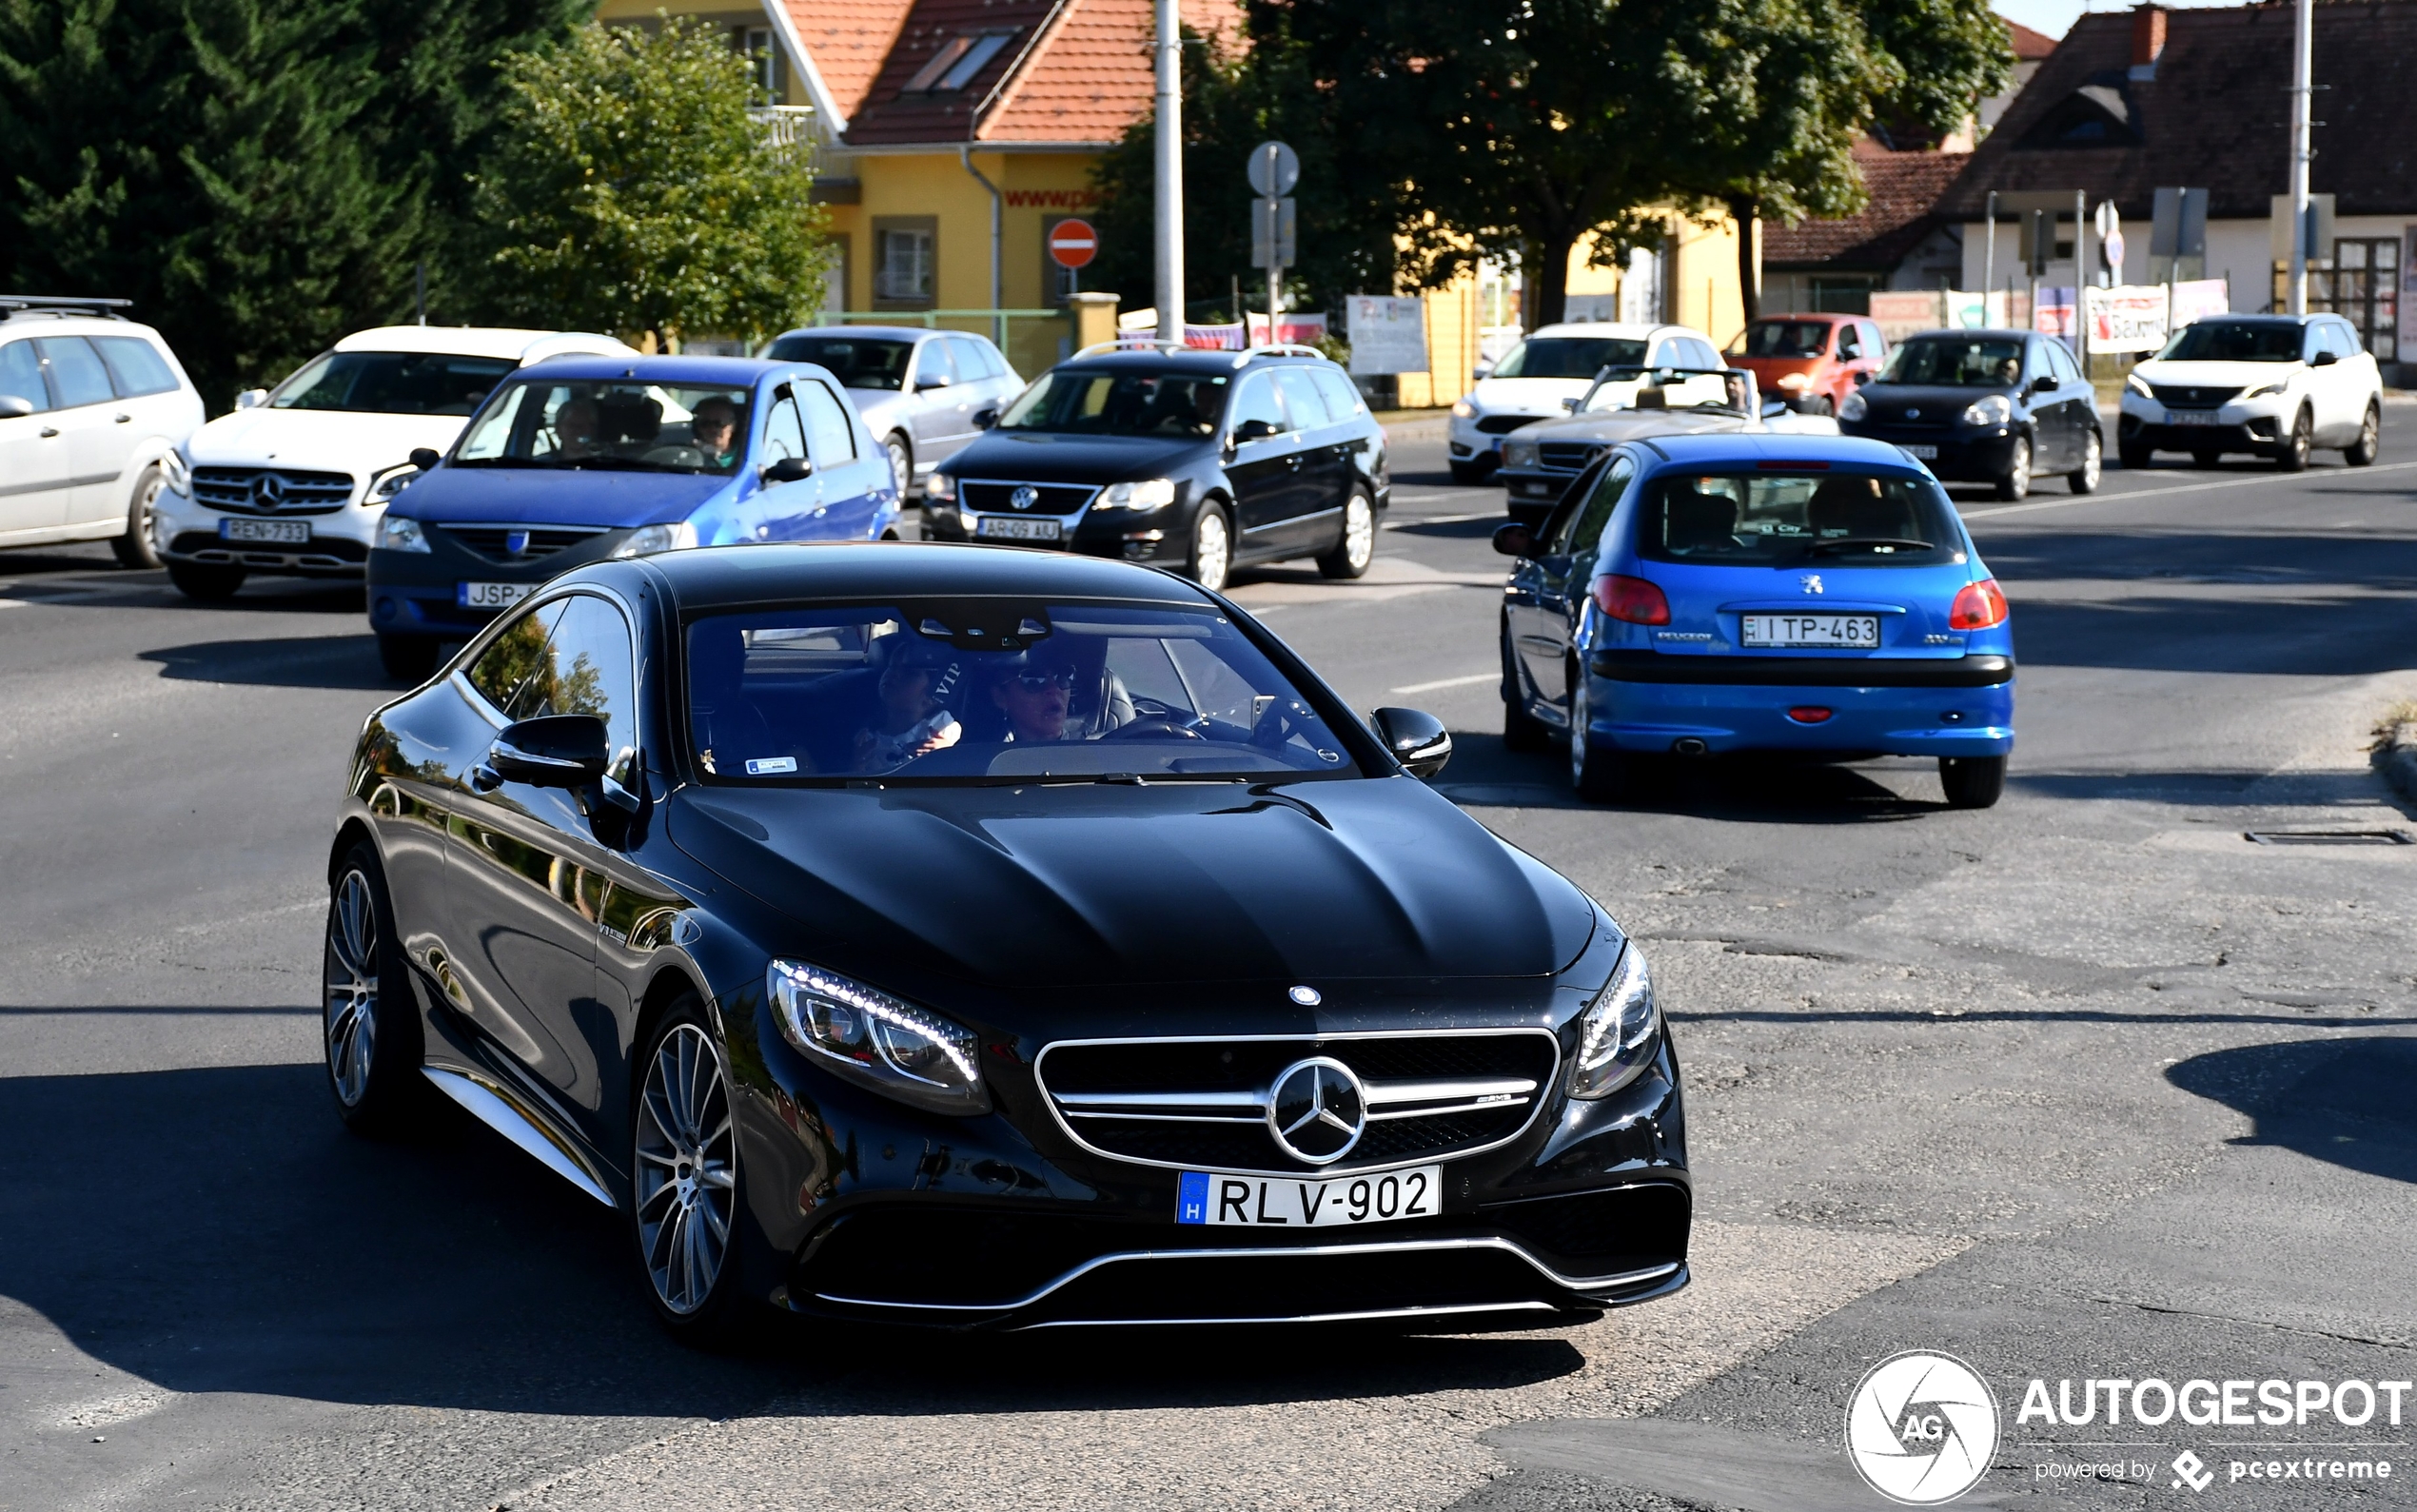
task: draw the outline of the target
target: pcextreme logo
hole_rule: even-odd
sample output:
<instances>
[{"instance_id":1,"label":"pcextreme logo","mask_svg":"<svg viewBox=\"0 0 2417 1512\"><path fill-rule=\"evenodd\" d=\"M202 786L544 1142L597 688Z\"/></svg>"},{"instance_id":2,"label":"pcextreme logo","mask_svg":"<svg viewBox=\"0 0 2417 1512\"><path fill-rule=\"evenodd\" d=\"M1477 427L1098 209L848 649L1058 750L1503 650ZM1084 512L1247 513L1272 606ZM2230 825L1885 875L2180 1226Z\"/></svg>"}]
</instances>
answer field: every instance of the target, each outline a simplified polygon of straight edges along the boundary
<instances>
[{"instance_id":1,"label":"pcextreme logo","mask_svg":"<svg viewBox=\"0 0 2417 1512\"><path fill-rule=\"evenodd\" d=\"M1857 1386L1849 1404L1845 1426L1846 1447L1857 1472L1880 1495L1902 1504L1926 1506L1949 1502L1973 1487L1988 1470L1998 1442L2000 1419L1996 1402L1988 1385L1972 1367L1953 1356L1919 1350L1895 1354L1875 1366Z\"/></svg>"}]
</instances>

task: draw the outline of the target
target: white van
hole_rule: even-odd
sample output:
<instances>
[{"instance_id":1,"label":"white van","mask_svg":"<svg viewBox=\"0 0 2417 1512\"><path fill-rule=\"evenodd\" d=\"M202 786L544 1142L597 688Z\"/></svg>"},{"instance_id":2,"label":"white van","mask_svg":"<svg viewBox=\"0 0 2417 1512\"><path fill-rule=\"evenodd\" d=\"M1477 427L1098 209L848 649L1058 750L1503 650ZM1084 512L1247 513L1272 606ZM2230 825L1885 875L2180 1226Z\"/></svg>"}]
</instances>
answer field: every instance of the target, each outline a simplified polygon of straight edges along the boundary
<instances>
[{"instance_id":1,"label":"white van","mask_svg":"<svg viewBox=\"0 0 2417 1512\"><path fill-rule=\"evenodd\" d=\"M272 389L240 394L235 411L199 427L182 448L186 469L154 504L153 541L176 586L196 599L226 599L253 573L361 580L386 504L420 473L410 460L414 450L446 451L495 383L521 366L565 355L638 356L616 338L589 333L411 325L375 328L349 335Z\"/></svg>"},{"instance_id":2,"label":"white van","mask_svg":"<svg viewBox=\"0 0 2417 1512\"><path fill-rule=\"evenodd\" d=\"M128 302L0 296L0 548L109 539L120 562L132 567L157 566L148 527L153 501L182 476L176 446L203 423L203 400L158 331L112 314Z\"/></svg>"}]
</instances>

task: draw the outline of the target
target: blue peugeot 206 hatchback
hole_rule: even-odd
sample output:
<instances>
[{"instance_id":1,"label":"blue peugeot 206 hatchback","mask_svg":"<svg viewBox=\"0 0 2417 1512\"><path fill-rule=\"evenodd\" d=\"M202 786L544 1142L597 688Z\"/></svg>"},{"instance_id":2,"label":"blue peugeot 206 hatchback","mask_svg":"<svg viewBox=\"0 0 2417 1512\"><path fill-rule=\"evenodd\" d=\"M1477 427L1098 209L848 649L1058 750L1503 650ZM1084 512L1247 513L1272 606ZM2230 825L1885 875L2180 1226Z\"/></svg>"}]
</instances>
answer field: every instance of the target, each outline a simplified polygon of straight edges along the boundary
<instances>
[{"instance_id":1,"label":"blue peugeot 206 hatchback","mask_svg":"<svg viewBox=\"0 0 2417 1512\"><path fill-rule=\"evenodd\" d=\"M885 448L871 436L836 378L816 364L718 358L580 356L550 360L515 372L485 397L448 454L421 450L410 459L422 470L387 507L367 562L367 608L387 673L416 682L430 675L446 641L462 641L553 576L585 562L699 545L894 539L901 502Z\"/></svg>"},{"instance_id":2,"label":"blue peugeot 206 hatchback","mask_svg":"<svg viewBox=\"0 0 2417 1512\"><path fill-rule=\"evenodd\" d=\"M1543 526L1503 525L1496 549L1521 559L1509 581L1501 635L1506 742L1539 750L1565 740L1581 795L1608 800L1632 782L1639 756L1756 751L1936 756L1949 805L1982 809L1999 799L2012 746L2015 666L2007 602L1937 481L1899 447L1849 437L1701 435L1639 441L1610 451L1576 481Z\"/></svg>"}]
</instances>

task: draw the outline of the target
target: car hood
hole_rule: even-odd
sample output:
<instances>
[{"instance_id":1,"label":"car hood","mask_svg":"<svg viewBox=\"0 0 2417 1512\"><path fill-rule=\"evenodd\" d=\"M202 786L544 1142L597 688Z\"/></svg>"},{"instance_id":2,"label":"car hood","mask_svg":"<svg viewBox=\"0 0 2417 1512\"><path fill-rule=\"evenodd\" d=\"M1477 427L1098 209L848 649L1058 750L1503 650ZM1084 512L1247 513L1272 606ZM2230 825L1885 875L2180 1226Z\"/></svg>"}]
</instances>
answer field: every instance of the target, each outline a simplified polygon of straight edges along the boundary
<instances>
[{"instance_id":1,"label":"car hood","mask_svg":"<svg viewBox=\"0 0 2417 1512\"><path fill-rule=\"evenodd\" d=\"M2252 387L2289 380L2309 371L2304 363L2150 360L2137 364L2132 371L2146 383L2193 386Z\"/></svg>"},{"instance_id":2,"label":"car hood","mask_svg":"<svg viewBox=\"0 0 2417 1512\"><path fill-rule=\"evenodd\" d=\"M1592 378L1488 378L1480 381L1467 396L1467 402L1484 413L1530 413L1542 416L1560 416L1562 399L1582 396L1592 385Z\"/></svg>"},{"instance_id":3,"label":"car hood","mask_svg":"<svg viewBox=\"0 0 2417 1512\"><path fill-rule=\"evenodd\" d=\"M958 478L1082 483L1105 483L1185 472L1214 449L1215 442L1205 439L1092 436L994 430L986 432L947 461L944 471Z\"/></svg>"},{"instance_id":4,"label":"car hood","mask_svg":"<svg viewBox=\"0 0 2417 1512\"><path fill-rule=\"evenodd\" d=\"M363 477L407 462L410 451L422 446L442 451L451 446L466 422L466 417L384 414L261 407L232 413L205 423L187 441L187 455L193 464L251 466L273 464L291 468L348 472Z\"/></svg>"},{"instance_id":5,"label":"car hood","mask_svg":"<svg viewBox=\"0 0 2417 1512\"><path fill-rule=\"evenodd\" d=\"M1523 441L1595 441L1616 443L1660 436L1759 431L1763 428L1760 422L1730 411L1708 412L1622 409L1570 416L1524 427L1518 433Z\"/></svg>"},{"instance_id":6,"label":"car hood","mask_svg":"<svg viewBox=\"0 0 2417 1512\"><path fill-rule=\"evenodd\" d=\"M737 480L704 475L570 469L462 466L444 464L413 482L395 502L393 512L411 518L451 522L485 521L625 528L685 520L718 494L738 487Z\"/></svg>"},{"instance_id":7,"label":"car hood","mask_svg":"<svg viewBox=\"0 0 2417 1512\"><path fill-rule=\"evenodd\" d=\"M1576 887L1487 832L1421 782L1389 778L1287 783L861 790L686 788L668 803L667 835L686 854L811 929L823 964L894 977L900 966L1010 991L1051 986L1389 978L1543 977L1574 960L1594 935L1596 912Z\"/></svg>"}]
</instances>

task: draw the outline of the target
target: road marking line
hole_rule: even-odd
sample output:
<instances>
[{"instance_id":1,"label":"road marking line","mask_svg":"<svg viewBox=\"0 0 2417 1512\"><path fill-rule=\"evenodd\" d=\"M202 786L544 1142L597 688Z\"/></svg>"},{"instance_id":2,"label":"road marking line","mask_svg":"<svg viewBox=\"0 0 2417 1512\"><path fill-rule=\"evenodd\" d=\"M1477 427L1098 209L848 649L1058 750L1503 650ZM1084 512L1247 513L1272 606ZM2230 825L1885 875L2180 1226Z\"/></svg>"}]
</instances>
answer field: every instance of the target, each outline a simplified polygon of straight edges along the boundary
<instances>
[{"instance_id":1,"label":"road marking line","mask_svg":"<svg viewBox=\"0 0 2417 1512\"><path fill-rule=\"evenodd\" d=\"M1501 675L1498 671L1476 674L1394 687L1388 690L1392 694L1405 695L1417 694L1498 680Z\"/></svg>"},{"instance_id":2,"label":"road marking line","mask_svg":"<svg viewBox=\"0 0 2417 1512\"><path fill-rule=\"evenodd\" d=\"M2311 481L2320 478L2333 481L2417 467L2417 461L2355 469L2327 470L2323 473L2277 474L2080 496L1963 513L1967 521L1979 521L2030 512L2140 499L2162 498L2187 493L2274 483L2288 480Z\"/></svg>"},{"instance_id":3,"label":"road marking line","mask_svg":"<svg viewBox=\"0 0 2417 1512\"><path fill-rule=\"evenodd\" d=\"M1488 512L1437 516L1429 516L1387 521L1383 528L1389 530L1396 530L1417 525L1464 522L1491 519L1508 520L1506 512L1487 511Z\"/></svg>"}]
</instances>

